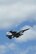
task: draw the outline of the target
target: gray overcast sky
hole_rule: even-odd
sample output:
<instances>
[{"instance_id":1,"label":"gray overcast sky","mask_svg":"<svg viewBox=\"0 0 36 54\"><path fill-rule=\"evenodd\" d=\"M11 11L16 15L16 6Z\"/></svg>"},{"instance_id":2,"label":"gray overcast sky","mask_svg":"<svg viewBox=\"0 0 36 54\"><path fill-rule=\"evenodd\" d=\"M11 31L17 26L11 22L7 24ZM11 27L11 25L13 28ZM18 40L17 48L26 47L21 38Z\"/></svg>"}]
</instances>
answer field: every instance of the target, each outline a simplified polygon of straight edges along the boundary
<instances>
[{"instance_id":1,"label":"gray overcast sky","mask_svg":"<svg viewBox=\"0 0 36 54\"><path fill-rule=\"evenodd\" d=\"M0 0L0 27L3 27L3 24L5 26L6 25L7 26L12 23L12 24L15 23L16 25L16 21L18 23L19 22L23 20L23 19L26 20L27 18L26 17L34 13L35 11L36 13L36 0ZM36 19L35 17L34 19ZM4 22L5 22L5 23L4 24Z\"/></svg>"},{"instance_id":2,"label":"gray overcast sky","mask_svg":"<svg viewBox=\"0 0 36 54\"><path fill-rule=\"evenodd\" d=\"M10 4L18 2L21 2L27 4L25 3L29 4L27 3L32 4L36 4L36 0L0 0L0 4Z\"/></svg>"}]
</instances>

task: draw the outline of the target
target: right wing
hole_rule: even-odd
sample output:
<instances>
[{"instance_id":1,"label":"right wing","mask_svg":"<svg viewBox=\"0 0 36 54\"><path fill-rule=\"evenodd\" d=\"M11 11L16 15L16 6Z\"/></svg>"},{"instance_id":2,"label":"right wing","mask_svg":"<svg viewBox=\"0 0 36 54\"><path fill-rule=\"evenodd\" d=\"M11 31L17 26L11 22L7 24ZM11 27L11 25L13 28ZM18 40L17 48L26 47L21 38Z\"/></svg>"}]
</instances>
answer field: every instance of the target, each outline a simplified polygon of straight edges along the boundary
<instances>
[{"instance_id":1,"label":"right wing","mask_svg":"<svg viewBox=\"0 0 36 54\"><path fill-rule=\"evenodd\" d=\"M26 31L30 29L28 28L29 29L21 30L19 33L21 34Z\"/></svg>"}]
</instances>

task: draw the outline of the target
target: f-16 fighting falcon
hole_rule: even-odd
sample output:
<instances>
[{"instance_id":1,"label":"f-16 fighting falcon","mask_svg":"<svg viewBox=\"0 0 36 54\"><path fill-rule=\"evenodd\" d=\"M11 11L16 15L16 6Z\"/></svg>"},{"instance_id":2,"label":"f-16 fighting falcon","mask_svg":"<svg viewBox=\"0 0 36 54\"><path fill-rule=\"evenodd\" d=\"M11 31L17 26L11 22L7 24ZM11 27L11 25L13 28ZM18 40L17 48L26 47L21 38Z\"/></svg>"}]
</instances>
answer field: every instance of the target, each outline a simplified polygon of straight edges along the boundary
<instances>
[{"instance_id":1,"label":"f-16 fighting falcon","mask_svg":"<svg viewBox=\"0 0 36 54\"><path fill-rule=\"evenodd\" d=\"M24 34L22 33L26 31L30 29L28 27L28 29L22 30L18 32L14 31L10 31L6 33L6 36L10 39L14 38L15 36L17 38L21 36L22 35Z\"/></svg>"}]
</instances>

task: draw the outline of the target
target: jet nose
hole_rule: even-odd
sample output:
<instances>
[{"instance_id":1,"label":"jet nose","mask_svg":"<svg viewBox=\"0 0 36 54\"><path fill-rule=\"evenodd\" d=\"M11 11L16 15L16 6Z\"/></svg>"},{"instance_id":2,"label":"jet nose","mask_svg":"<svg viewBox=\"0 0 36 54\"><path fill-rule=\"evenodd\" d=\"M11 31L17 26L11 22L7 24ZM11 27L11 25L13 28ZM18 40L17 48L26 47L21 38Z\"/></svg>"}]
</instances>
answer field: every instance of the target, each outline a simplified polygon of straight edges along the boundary
<instances>
[{"instance_id":1,"label":"jet nose","mask_svg":"<svg viewBox=\"0 0 36 54\"><path fill-rule=\"evenodd\" d=\"M7 31L6 35L12 35L12 33L8 32Z\"/></svg>"}]
</instances>

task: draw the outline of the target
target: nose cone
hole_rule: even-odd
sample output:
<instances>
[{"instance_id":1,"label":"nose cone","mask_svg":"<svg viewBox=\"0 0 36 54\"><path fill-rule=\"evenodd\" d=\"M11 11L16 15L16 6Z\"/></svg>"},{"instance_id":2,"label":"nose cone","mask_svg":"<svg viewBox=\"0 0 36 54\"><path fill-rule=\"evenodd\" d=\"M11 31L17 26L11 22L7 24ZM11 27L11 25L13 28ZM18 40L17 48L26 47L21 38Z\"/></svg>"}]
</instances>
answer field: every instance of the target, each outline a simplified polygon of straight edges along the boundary
<instances>
[{"instance_id":1,"label":"nose cone","mask_svg":"<svg viewBox=\"0 0 36 54\"><path fill-rule=\"evenodd\" d=\"M7 32L6 35L12 35L12 33L11 32Z\"/></svg>"}]
</instances>

